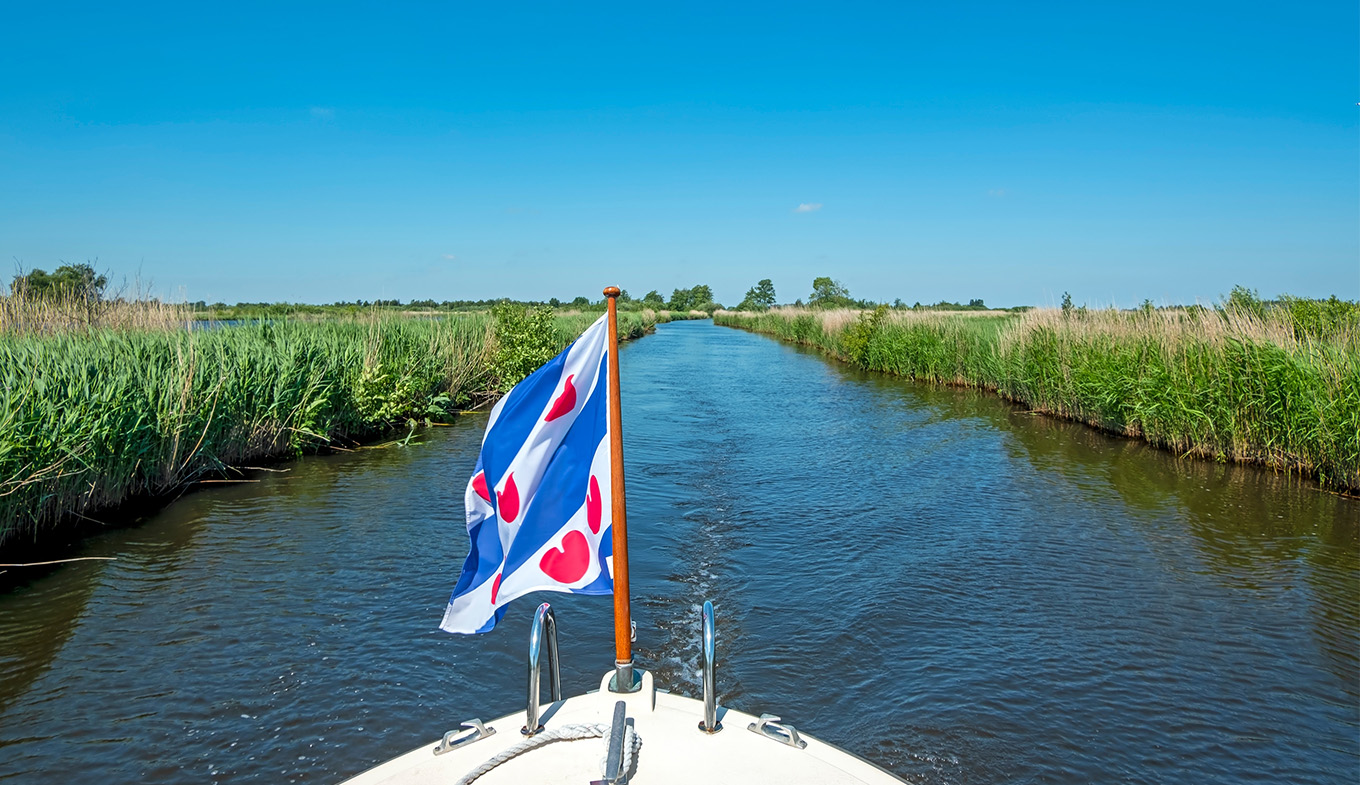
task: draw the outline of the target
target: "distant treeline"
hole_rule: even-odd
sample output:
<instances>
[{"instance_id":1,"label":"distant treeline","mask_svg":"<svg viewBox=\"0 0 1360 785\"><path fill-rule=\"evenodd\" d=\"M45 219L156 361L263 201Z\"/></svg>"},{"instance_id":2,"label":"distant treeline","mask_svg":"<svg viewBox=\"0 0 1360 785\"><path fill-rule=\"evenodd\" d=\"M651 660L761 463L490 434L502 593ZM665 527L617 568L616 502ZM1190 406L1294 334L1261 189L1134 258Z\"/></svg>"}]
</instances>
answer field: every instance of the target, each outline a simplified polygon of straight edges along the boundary
<instances>
[{"instance_id":1,"label":"distant treeline","mask_svg":"<svg viewBox=\"0 0 1360 785\"><path fill-rule=\"evenodd\" d=\"M375 309L414 312L483 312L503 303L523 307L544 307L572 311L604 311L606 299L578 296L569 300L554 298L542 301L509 299L447 300L422 299L406 301L391 299L340 301L328 304L309 304L278 302L242 302L234 304L195 301L187 304L197 318L232 319L295 315L354 315ZM894 309L970 311L993 310L980 299L971 299L967 303L943 301L931 304L914 303L908 306L900 297L891 303L852 298L844 285L829 277L816 277L812 283L812 290L805 302L802 296L789 303L796 307L827 308L874 308L884 304ZM626 311L669 311L675 319L691 313L709 316L726 307L714 298L712 287L706 284L697 284L691 287L673 289L668 297L654 289L637 298L624 288L618 300L619 309ZM749 289L742 301L733 309L741 311L758 311L777 306L777 295L771 279L762 279ZM1022 312L1031 306L1020 306L1002 310Z\"/></svg>"},{"instance_id":2,"label":"distant treeline","mask_svg":"<svg viewBox=\"0 0 1360 785\"><path fill-rule=\"evenodd\" d=\"M590 299L582 295L570 300L552 298L542 301L505 298L476 300L442 300L425 299L406 301L391 299L340 301L328 304L310 304L279 302L244 302L232 304L195 301L187 304L197 318L230 319L304 315L355 315L374 310L439 313L455 313L486 312L504 304L524 308L550 308L561 311L602 312L607 308L606 298ZM618 299L618 308L625 312L668 311L676 318L686 318L690 312L699 312L706 317L723 306L712 299L711 288L704 284L685 289L675 289L669 298L664 298L654 289L641 298L634 298L625 288Z\"/></svg>"},{"instance_id":3,"label":"distant treeline","mask_svg":"<svg viewBox=\"0 0 1360 785\"><path fill-rule=\"evenodd\" d=\"M305 315L318 316L356 316L366 312L389 310L422 313L488 312L499 305L508 304L523 308L550 307L559 311L604 311L607 300L580 295L571 299L519 300L508 298L437 300L430 298L405 301L397 299L338 301L327 304L279 302L240 302L233 304L200 300L181 304L165 303L167 307L183 305L195 319L227 320ZM160 303L152 297L107 292L109 276L96 270L92 263L59 266L52 274L40 269L17 273L11 281L11 294L26 299L57 299L68 305L73 301L96 303L110 300ZM894 311L1002 311L1020 314L1035 307L1028 305L1000 307L988 306L980 297L964 301L908 302L899 297L891 301L853 297L846 285L828 276L814 277L811 291L805 298L800 296L784 305L820 309L887 307ZM669 311L674 319L700 314L707 316L728 307L715 300L711 285L697 284L688 288L674 288L668 298L654 289L637 298L624 288L617 303L623 311ZM746 312L767 310L780 304L772 279L765 278L753 285L733 310ZM1254 291L1238 285L1224 299L1238 308L1268 308L1312 301L1283 295L1274 300L1264 300ZM1064 311L1084 311L1086 306L1074 306L1070 293L1063 292L1061 306ZM1151 300L1145 300L1136 310L1158 310ZM1160 307L1181 310L1204 307L1172 305ZM1338 307L1321 300L1320 310ZM1343 302L1332 296L1330 303Z\"/></svg>"}]
</instances>

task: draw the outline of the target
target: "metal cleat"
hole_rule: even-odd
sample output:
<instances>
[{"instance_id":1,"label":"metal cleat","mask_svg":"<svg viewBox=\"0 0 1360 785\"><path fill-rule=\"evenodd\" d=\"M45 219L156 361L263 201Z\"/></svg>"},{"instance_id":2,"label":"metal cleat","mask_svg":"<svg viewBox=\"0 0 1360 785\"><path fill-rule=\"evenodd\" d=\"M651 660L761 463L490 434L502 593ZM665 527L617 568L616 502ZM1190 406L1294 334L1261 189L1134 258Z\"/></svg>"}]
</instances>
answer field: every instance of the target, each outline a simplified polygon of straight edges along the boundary
<instances>
[{"instance_id":1,"label":"metal cleat","mask_svg":"<svg viewBox=\"0 0 1360 785\"><path fill-rule=\"evenodd\" d=\"M461 724L464 730L450 730L444 735L440 744L433 750L433 754L437 756L453 750L458 747L473 743L496 733L495 728L485 726L479 718L474 718Z\"/></svg>"},{"instance_id":2,"label":"metal cleat","mask_svg":"<svg viewBox=\"0 0 1360 785\"><path fill-rule=\"evenodd\" d=\"M807 744L800 737L794 726L782 724L778 716L770 714L762 714L757 723L752 723L747 726L749 730L786 745L800 749L806 748Z\"/></svg>"}]
</instances>

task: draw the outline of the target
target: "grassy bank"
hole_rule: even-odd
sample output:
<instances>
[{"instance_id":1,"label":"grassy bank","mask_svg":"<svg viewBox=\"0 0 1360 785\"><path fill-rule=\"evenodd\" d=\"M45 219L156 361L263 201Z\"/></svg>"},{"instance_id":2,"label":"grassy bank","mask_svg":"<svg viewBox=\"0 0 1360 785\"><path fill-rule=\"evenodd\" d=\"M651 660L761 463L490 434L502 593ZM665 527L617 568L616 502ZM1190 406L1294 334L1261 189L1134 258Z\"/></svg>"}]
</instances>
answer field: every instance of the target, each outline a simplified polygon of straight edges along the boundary
<instances>
[{"instance_id":1,"label":"grassy bank","mask_svg":"<svg viewBox=\"0 0 1360 785\"><path fill-rule=\"evenodd\" d=\"M1150 309L1136 312L1040 309L1017 315L981 312L964 314L777 309L761 313L718 312L715 322L814 347L859 367L926 381L986 388L1032 409L1137 438L1184 455L1260 464L1316 477L1324 486L1354 492L1360 489L1360 328L1353 307L1318 319L1305 302L1269 309Z\"/></svg>"},{"instance_id":2,"label":"grassy bank","mask_svg":"<svg viewBox=\"0 0 1360 785\"><path fill-rule=\"evenodd\" d=\"M161 494L208 476L270 458L353 444L415 421L448 419L457 411L487 402L575 338L598 314L553 315L551 311L462 314L436 320L377 315L347 320L263 322L211 330L184 330L178 311L158 317L144 304L128 304L124 315L108 309L92 322L73 317L59 326L51 314L65 311L55 306L36 314L0 303L0 314L10 315L0 336L0 372L5 384L0 410L0 543L37 539L66 520L94 515L133 496ZM649 312L622 314L620 337L638 337L651 328L659 316Z\"/></svg>"}]
</instances>

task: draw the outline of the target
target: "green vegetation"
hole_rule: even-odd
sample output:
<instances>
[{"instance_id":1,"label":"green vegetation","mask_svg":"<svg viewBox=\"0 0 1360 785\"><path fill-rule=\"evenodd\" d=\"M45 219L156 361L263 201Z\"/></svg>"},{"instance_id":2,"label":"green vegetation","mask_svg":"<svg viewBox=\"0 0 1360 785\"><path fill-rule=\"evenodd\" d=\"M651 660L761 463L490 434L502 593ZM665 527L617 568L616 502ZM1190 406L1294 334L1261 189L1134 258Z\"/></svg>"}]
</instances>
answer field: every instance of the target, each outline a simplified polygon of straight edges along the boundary
<instances>
[{"instance_id":1,"label":"green vegetation","mask_svg":"<svg viewBox=\"0 0 1360 785\"><path fill-rule=\"evenodd\" d=\"M555 314L550 310L499 306L493 314L450 315L440 319L412 319L377 311L352 319L260 321L223 329L185 330L185 310L151 303L111 303L90 322L53 322L52 314L68 314L66 307L11 297L0 303L0 327L0 374L4 379L3 405L0 409L0 544L21 537L36 539L52 527L139 495L154 495L264 459L345 446L418 421L441 421L489 400L568 343L598 317L598 313ZM639 311L620 314L620 338L637 337L655 325L657 315Z\"/></svg>"},{"instance_id":2,"label":"green vegetation","mask_svg":"<svg viewBox=\"0 0 1360 785\"><path fill-rule=\"evenodd\" d=\"M849 307L855 304L850 298L849 290L839 282L829 277L818 277L813 280L813 291L809 297L809 306L816 308L826 308Z\"/></svg>"},{"instance_id":3,"label":"green vegetation","mask_svg":"<svg viewBox=\"0 0 1360 785\"><path fill-rule=\"evenodd\" d=\"M1067 297L1062 309L1038 309L1019 314L921 311L777 309L761 313L718 312L714 323L762 332L787 341L809 345L859 367L926 381L986 388L1033 409L1147 441L1180 454L1254 463L1315 476L1325 487L1360 491L1360 308L1353 302L1282 297L1271 304L1250 293L1234 291L1219 308L1140 309L1129 311L1073 309Z\"/></svg>"},{"instance_id":4,"label":"green vegetation","mask_svg":"<svg viewBox=\"0 0 1360 785\"><path fill-rule=\"evenodd\" d=\"M736 309L742 311L764 311L776 305L776 295L772 280L767 278L760 281L748 290L742 302Z\"/></svg>"},{"instance_id":5,"label":"green vegetation","mask_svg":"<svg viewBox=\"0 0 1360 785\"><path fill-rule=\"evenodd\" d=\"M490 369L494 375L503 380L503 385L507 387L516 383L556 355L562 348L554 324L554 311L547 307L523 308L505 303L495 307L492 312L496 324L497 346L490 359Z\"/></svg>"},{"instance_id":6,"label":"green vegetation","mask_svg":"<svg viewBox=\"0 0 1360 785\"><path fill-rule=\"evenodd\" d=\"M673 313L702 312L705 318L723 306L715 302L711 288L707 285L700 284L688 289L675 289L667 303L667 309Z\"/></svg>"},{"instance_id":7,"label":"green vegetation","mask_svg":"<svg viewBox=\"0 0 1360 785\"><path fill-rule=\"evenodd\" d=\"M1029 310L1030 306L996 309L990 308L979 298L969 300L967 304L942 300L934 304L923 304L919 302L908 306L900 297L890 304L869 299L854 299L846 285L826 275L814 279L806 307L813 309L861 309L872 310L881 306L896 311L984 311L1020 313ZM740 311L762 311L776 306L775 288L771 279L763 279L747 291L745 298L734 310ZM797 308L805 307L800 297L792 305ZM712 310L720 310L721 306L714 305Z\"/></svg>"},{"instance_id":8,"label":"green vegetation","mask_svg":"<svg viewBox=\"0 0 1360 785\"><path fill-rule=\"evenodd\" d=\"M108 283L107 276L98 273L90 263L74 265L62 265L50 274L41 269L35 269L27 273L19 273L14 278L11 287L12 291L24 293L34 297L76 299L87 301L101 300Z\"/></svg>"}]
</instances>

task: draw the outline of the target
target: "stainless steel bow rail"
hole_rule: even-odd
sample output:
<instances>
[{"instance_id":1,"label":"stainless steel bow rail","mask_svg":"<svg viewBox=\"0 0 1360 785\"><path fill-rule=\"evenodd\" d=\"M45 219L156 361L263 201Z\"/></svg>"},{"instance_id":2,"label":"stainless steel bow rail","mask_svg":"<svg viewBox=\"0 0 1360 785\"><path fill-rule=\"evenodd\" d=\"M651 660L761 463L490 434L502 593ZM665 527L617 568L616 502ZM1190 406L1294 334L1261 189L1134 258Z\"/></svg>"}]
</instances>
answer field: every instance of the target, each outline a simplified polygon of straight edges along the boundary
<instances>
[{"instance_id":1,"label":"stainless steel bow rail","mask_svg":"<svg viewBox=\"0 0 1360 785\"><path fill-rule=\"evenodd\" d=\"M542 654L546 642L551 702L562 701L562 695L556 619L549 603L542 603L536 610L531 628L527 665L528 698L525 724L521 731L524 736L537 738L521 743L494 757L462 780L469 782L499 764L546 742L562 739L599 737L608 734L609 743L602 783L626 783L633 755L640 743L631 729L625 730L624 702L616 703L612 725L567 725L546 733L540 721ZM724 729L719 719L716 689L716 630L714 609L711 601L705 601L700 614L703 691L703 718L697 725L701 732L711 735ZM462 723L463 729L448 731L433 752L440 755L496 734L496 730L476 718ZM761 714L758 722L749 724L748 730L785 745L801 749L807 746L794 726L784 724L773 714Z\"/></svg>"},{"instance_id":2,"label":"stainless steel bow rail","mask_svg":"<svg viewBox=\"0 0 1360 785\"><path fill-rule=\"evenodd\" d=\"M540 655L542 642L546 637L550 678L550 697L553 702L562 700L556 621L550 604L545 602L536 610L530 634L528 661L528 702L526 712L526 723L520 732L526 736L532 736L544 729L539 723L540 705Z\"/></svg>"},{"instance_id":3,"label":"stainless steel bow rail","mask_svg":"<svg viewBox=\"0 0 1360 785\"><path fill-rule=\"evenodd\" d=\"M701 613L702 636L701 640L703 663L703 684L704 718L699 724L699 729L709 734L717 733L723 729L717 717L715 666L715 628L714 611L711 601L704 601Z\"/></svg>"},{"instance_id":4,"label":"stainless steel bow rail","mask_svg":"<svg viewBox=\"0 0 1360 785\"><path fill-rule=\"evenodd\" d=\"M717 717L715 662L715 618L711 601L705 601L701 610L703 675L704 719L697 725L701 731L711 735L724 729ZM794 726L782 723L780 717L772 714L762 714L757 723L748 724L748 730L770 739L798 749L805 749L807 745Z\"/></svg>"}]
</instances>

